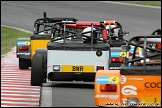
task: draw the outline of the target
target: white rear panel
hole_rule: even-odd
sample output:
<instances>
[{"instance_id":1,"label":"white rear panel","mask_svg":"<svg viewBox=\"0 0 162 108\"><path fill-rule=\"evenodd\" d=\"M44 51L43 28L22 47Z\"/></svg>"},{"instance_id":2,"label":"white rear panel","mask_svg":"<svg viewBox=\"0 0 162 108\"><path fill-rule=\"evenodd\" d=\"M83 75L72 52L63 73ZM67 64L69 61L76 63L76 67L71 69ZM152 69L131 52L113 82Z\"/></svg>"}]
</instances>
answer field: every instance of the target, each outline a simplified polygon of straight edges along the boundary
<instances>
[{"instance_id":1,"label":"white rear panel","mask_svg":"<svg viewBox=\"0 0 162 108\"><path fill-rule=\"evenodd\" d=\"M48 58L47 61L47 75L49 72L53 72L53 65L61 65L59 66L66 65L94 65L94 71L96 71L96 66L104 66L104 69L107 70L108 70L108 65L109 51L102 51L102 56L98 57L96 54L96 51L69 51L65 50L67 51L55 50L48 50L47 57ZM62 71L61 69L60 72Z\"/></svg>"}]
</instances>

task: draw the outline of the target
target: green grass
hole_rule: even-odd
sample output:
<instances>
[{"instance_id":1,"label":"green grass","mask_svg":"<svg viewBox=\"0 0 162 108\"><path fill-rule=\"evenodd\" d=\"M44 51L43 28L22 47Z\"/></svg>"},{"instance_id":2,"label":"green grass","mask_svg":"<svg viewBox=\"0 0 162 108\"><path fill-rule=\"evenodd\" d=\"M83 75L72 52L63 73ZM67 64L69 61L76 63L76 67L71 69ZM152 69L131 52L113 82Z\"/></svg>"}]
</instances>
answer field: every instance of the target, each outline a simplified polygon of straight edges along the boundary
<instances>
[{"instance_id":1,"label":"green grass","mask_svg":"<svg viewBox=\"0 0 162 108\"><path fill-rule=\"evenodd\" d=\"M27 38L31 36L31 34L29 33L27 33L17 30L5 27L1 27L1 59L4 55L5 54L10 51L11 51L11 50L15 45L16 47L16 42L17 38Z\"/></svg>"},{"instance_id":2,"label":"green grass","mask_svg":"<svg viewBox=\"0 0 162 108\"><path fill-rule=\"evenodd\" d=\"M155 6L161 6L161 1L120 1L118 2L123 2L127 3L136 4L148 5Z\"/></svg>"}]
</instances>

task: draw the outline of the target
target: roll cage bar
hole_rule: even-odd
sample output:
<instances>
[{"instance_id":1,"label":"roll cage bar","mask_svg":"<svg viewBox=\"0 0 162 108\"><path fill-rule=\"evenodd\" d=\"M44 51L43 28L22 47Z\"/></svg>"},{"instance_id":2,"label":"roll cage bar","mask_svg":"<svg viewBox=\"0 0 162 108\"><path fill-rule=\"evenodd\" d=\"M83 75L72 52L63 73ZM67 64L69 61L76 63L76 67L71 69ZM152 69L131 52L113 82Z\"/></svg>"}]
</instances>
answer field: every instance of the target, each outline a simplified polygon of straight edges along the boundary
<instances>
[{"instance_id":1,"label":"roll cage bar","mask_svg":"<svg viewBox=\"0 0 162 108\"><path fill-rule=\"evenodd\" d=\"M55 41L67 38L77 36L75 35L79 33L77 33L72 31L70 31L66 29L67 27L70 28L70 27L74 28L78 28L83 29L87 27L92 27L92 29L92 30L87 32L81 33L79 34L85 37L89 37L84 34L88 33L91 33L91 40L92 42L90 43L93 43L93 40L103 41L104 43L108 42L106 43L111 43L111 36L113 36L111 32L112 29L120 28L119 33L119 37L116 37L120 39L118 40L123 40L123 36L129 33L125 32L123 32L121 24L117 22L109 20L107 21L102 22L96 21L78 21L74 22L68 21L66 18L66 21L58 22L57 21L54 25L53 23L52 29L52 33L51 40L52 42ZM102 36L103 40L93 37L93 33L94 31L96 32L102 31ZM59 38L55 39L55 32L58 30L64 32L64 37ZM105 27L106 25L110 25L113 24L117 24L118 26L114 28L112 28L109 26L111 28L106 29ZM66 34L67 33L71 33L74 35L69 36L65 36ZM63 29L58 28L56 25L60 25L61 28L61 25ZM96 29L94 30L93 29L94 27ZM109 39L109 42L106 41L108 41ZM109 30L109 32L107 31ZM107 33L108 32L108 35ZM110 39L109 38L110 36Z\"/></svg>"},{"instance_id":2,"label":"roll cage bar","mask_svg":"<svg viewBox=\"0 0 162 108\"><path fill-rule=\"evenodd\" d=\"M137 61L144 60L143 66L145 67L146 65L146 58L151 58L156 57L161 55L161 48L160 50L156 48L152 48L147 46L147 39L152 38L161 38L161 35L150 35L146 36L135 36L125 43L127 44L122 46L123 51L127 51L128 52L130 48L130 45L136 46L135 47L133 54L132 60L129 60L128 62L127 58L124 58L124 63L127 67L129 63L133 63ZM139 47L143 49L144 50L144 54L143 57L139 58L136 58L135 60L135 52L137 48L138 47ZM147 49L152 51L156 51L158 53L149 56L149 55L146 54L146 51ZM142 38L143 39L143 43L141 43L138 41ZM136 42L136 44L132 43L132 41ZM144 45L141 45L142 44Z\"/></svg>"},{"instance_id":3,"label":"roll cage bar","mask_svg":"<svg viewBox=\"0 0 162 108\"><path fill-rule=\"evenodd\" d=\"M51 30L52 25L47 25L47 23L50 24L50 23L54 23L66 20L75 22L79 20L73 17L54 17L50 18L46 17L46 12L43 13L44 18L40 18L35 21L34 23L34 31L33 29L34 34L37 34L42 32ZM44 30L43 31L39 31L39 26L42 25L44 26ZM48 27L50 27L50 29L45 29ZM37 29L36 31L35 29L36 27Z\"/></svg>"},{"instance_id":4,"label":"roll cage bar","mask_svg":"<svg viewBox=\"0 0 162 108\"><path fill-rule=\"evenodd\" d=\"M79 22L71 22L66 20L66 21L59 22L55 23L52 27L52 31L51 42L58 41L58 40L62 40L63 38L64 42L65 45L65 39L67 38L76 36L77 34L82 36L85 37L89 37L84 34L89 33L91 33L91 45L93 44L94 38L96 40L103 41L99 39L94 37L93 36L94 31L96 31L96 32L102 29L95 27L94 26L99 24L94 23L81 25L77 25ZM77 24L75 25L77 26L81 26L79 27L85 26L86 27L87 26L92 27L91 31L86 32L82 33L77 33L73 31L67 30L66 28L66 24ZM54 37L56 30L59 30L63 32L64 32L64 36L62 37L58 37L60 38L55 39L55 35ZM59 24L59 25L63 25L63 29L61 30L60 30L61 29L55 26ZM66 36L66 33L70 33L73 35L67 36ZM96 30L93 30L93 28L96 28Z\"/></svg>"}]
</instances>

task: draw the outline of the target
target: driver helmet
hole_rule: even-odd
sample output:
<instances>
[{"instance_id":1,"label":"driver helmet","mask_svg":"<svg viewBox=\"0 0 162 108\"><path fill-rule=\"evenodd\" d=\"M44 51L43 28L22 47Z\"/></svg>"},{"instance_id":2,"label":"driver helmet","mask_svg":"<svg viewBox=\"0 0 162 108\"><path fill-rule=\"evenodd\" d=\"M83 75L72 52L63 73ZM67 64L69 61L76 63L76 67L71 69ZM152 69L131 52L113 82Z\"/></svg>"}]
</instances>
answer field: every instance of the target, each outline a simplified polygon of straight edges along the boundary
<instances>
[{"instance_id":1,"label":"driver helmet","mask_svg":"<svg viewBox=\"0 0 162 108\"><path fill-rule=\"evenodd\" d=\"M42 31L44 32L40 32L39 35L48 35L50 34L46 31Z\"/></svg>"},{"instance_id":2,"label":"driver helmet","mask_svg":"<svg viewBox=\"0 0 162 108\"><path fill-rule=\"evenodd\" d=\"M150 35L161 35L161 29L157 29Z\"/></svg>"},{"instance_id":3,"label":"driver helmet","mask_svg":"<svg viewBox=\"0 0 162 108\"><path fill-rule=\"evenodd\" d=\"M87 40L89 38L90 40L91 36L91 33L85 33L87 34L83 34L86 36L88 37L86 37L82 36L83 41L84 40ZM92 30L92 27L86 27L82 32L82 33L87 32ZM96 30L94 27L93 30ZM94 34L96 33L94 32L93 32Z\"/></svg>"},{"instance_id":4,"label":"driver helmet","mask_svg":"<svg viewBox=\"0 0 162 108\"><path fill-rule=\"evenodd\" d=\"M111 30L112 28L111 32L113 33L113 36L117 36L118 38L119 29L121 28L112 29L113 28L117 27L115 26L117 25L107 25L106 28L108 31L109 32L111 27Z\"/></svg>"}]
</instances>

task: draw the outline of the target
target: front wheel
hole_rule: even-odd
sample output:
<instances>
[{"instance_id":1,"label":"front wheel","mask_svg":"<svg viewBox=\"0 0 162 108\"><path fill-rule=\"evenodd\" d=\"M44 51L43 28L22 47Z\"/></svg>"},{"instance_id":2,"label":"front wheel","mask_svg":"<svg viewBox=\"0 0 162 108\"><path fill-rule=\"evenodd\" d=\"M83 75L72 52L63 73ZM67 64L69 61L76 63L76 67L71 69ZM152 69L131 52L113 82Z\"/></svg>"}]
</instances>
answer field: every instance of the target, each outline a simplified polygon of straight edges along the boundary
<instances>
[{"instance_id":1,"label":"front wheel","mask_svg":"<svg viewBox=\"0 0 162 108\"><path fill-rule=\"evenodd\" d=\"M35 54L32 59L32 63L31 74L31 85L34 86L42 86L42 84L44 81L43 75L44 71L44 56L41 54Z\"/></svg>"}]
</instances>

